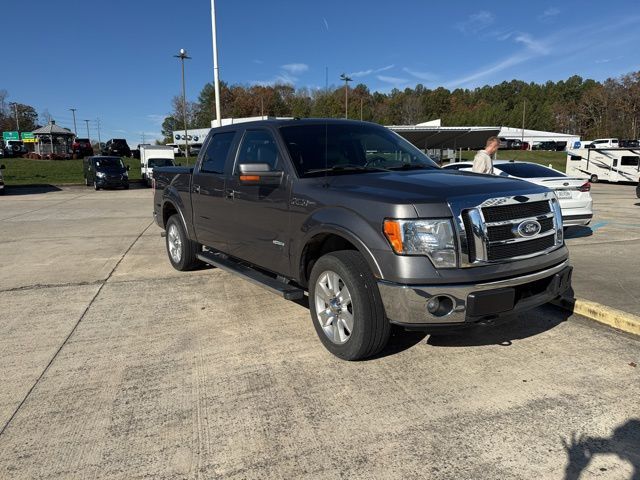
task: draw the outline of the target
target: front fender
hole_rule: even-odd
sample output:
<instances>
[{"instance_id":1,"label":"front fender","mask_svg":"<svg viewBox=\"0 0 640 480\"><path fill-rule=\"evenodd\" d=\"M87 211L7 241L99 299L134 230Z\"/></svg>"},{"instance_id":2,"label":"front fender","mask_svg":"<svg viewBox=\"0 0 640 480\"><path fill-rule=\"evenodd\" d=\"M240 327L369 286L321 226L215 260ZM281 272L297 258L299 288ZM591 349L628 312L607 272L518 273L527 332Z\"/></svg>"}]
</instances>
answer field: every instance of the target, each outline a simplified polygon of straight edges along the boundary
<instances>
[{"instance_id":1,"label":"front fender","mask_svg":"<svg viewBox=\"0 0 640 480\"><path fill-rule=\"evenodd\" d=\"M353 244L366 260L374 276L379 279L384 279L383 273L378 260L373 252L382 249L391 249L382 232L382 224L376 227L354 211L344 208L334 207L318 210L308 217L301 226L301 240L296 245L294 256L300 266L305 248L311 241L315 237L322 234L334 234L343 238Z\"/></svg>"}]
</instances>

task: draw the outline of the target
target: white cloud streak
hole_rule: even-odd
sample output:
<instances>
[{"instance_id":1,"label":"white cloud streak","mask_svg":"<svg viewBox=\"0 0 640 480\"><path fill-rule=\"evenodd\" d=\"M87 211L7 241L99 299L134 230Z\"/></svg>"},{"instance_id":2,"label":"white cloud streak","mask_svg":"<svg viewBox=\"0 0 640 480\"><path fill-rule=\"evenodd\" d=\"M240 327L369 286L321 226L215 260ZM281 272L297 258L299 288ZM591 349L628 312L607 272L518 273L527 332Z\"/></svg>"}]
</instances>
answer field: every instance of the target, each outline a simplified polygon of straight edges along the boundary
<instances>
[{"instance_id":1,"label":"white cloud streak","mask_svg":"<svg viewBox=\"0 0 640 480\"><path fill-rule=\"evenodd\" d=\"M369 69L350 73L346 74L350 77L355 78L364 77L375 73L379 73L390 70L391 69L395 67L395 65L388 65L383 67L375 69Z\"/></svg>"},{"instance_id":2,"label":"white cloud streak","mask_svg":"<svg viewBox=\"0 0 640 480\"><path fill-rule=\"evenodd\" d=\"M378 75L375 77L380 81L396 86L405 84L409 81L405 78L397 77L392 76Z\"/></svg>"},{"instance_id":3,"label":"white cloud streak","mask_svg":"<svg viewBox=\"0 0 640 480\"><path fill-rule=\"evenodd\" d=\"M416 71L406 67L405 66L402 70L407 73L418 79L430 82L435 80L437 79L437 75L430 72L424 72Z\"/></svg>"},{"instance_id":4,"label":"white cloud streak","mask_svg":"<svg viewBox=\"0 0 640 480\"><path fill-rule=\"evenodd\" d=\"M309 66L307 64L301 63L292 63L290 64L286 64L281 66L281 69L293 75L300 74L305 72L309 70Z\"/></svg>"},{"instance_id":5,"label":"white cloud streak","mask_svg":"<svg viewBox=\"0 0 640 480\"><path fill-rule=\"evenodd\" d=\"M470 15L463 21L456 24L456 28L463 33L472 34L477 33L493 24L495 20L494 14L488 11L480 11Z\"/></svg>"}]
</instances>

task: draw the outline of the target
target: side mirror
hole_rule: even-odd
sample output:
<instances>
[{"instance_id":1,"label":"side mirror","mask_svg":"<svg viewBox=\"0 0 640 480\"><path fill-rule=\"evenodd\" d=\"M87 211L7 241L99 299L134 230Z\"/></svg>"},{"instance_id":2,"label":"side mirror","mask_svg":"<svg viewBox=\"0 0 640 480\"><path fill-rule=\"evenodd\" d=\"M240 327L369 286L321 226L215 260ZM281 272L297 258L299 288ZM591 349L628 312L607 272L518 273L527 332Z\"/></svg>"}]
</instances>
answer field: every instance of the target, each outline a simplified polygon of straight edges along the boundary
<instances>
[{"instance_id":1,"label":"side mirror","mask_svg":"<svg viewBox=\"0 0 640 480\"><path fill-rule=\"evenodd\" d=\"M181 166L181 163L177 163L176 166Z\"/></svg>"},{"instance_id":2,"label":"side mirror","mask_svg":"<svg viewBox=\"0 0 640 480\"><path fill-rule=\"evenodd\" d=\"M6 169L6 166L3 164L0 165L0 170L5 169Z\"/></svg>"},{"instance_id":3,"label":"side mirror","mask_svg":"<svg viewBox=\"0 0 640 480\"><path fill-rule=\"evenodd\" d=\"M130 170L130 166L126 166L126 170L129 171Z\"/></svg>"},{"instance_id":4,"label":"side mirror","mask_svg":"<svg viewBox=\"0 0 640 480\"><path fill-rule=\"evenodd\" d=\"M239 165L240 178L240 183L248 185L279 185L285 172L272 170L269 164L265 163L246 163Z\"/></svg>"}]
</instances>

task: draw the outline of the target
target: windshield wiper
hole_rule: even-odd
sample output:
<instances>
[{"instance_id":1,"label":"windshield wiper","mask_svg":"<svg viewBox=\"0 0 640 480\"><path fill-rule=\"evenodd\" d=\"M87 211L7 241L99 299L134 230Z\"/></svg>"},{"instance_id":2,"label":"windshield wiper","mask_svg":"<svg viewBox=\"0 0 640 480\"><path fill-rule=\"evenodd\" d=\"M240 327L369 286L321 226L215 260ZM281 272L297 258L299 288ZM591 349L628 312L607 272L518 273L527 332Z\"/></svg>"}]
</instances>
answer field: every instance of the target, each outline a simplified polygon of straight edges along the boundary
<instances>
[{"instance_id":1,"label":"windshield wiper","mask_svg":"<svg viewBox=\"0 0 640 480\"><path fill-rule=\"evenodd\" d=\"M366 166L354 164L341 164L339 165L335 165L331 167L325 168L308 170L305 174L310 174L330 172L351 171L382 171L387 172L391 170L382 167Z\"/></svg>"},{"instance_id":2,"label":"windshield wiper","mask_svg":"<svg viewBox=\"0 0 640 480\"><path fill-rule=\"evenodd\" d=\"M428 165L420 164L413 164L407 163L400 166L390 167L388 167L388 170L402 170L421 169L433 169L434 167Z\"/></svg>"}]
</instances>

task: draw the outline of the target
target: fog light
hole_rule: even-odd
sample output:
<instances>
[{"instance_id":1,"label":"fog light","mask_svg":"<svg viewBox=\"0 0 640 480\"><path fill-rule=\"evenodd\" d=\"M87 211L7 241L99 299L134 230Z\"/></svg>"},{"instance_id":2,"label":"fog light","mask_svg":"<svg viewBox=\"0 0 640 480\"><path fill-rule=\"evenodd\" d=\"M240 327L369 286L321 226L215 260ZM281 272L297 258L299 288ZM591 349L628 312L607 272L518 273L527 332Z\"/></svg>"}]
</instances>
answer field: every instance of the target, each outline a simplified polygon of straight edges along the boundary
<instances>
[{"instance_id":1,"label":"fog light","mask_svg":"<svg viewBox=\"0 0 640 480\"><path fill-rule=\"evenodd\" d=\"M438 297L433 297L427 304L427 309L429 313L434 314L436 313L439 307L440 303L438 299Z\"/></svg>"},{"instance_id":2,"label":"fog light","mask_svg":"<svg viewBox=\"0 0 640 480\"><path fill-rule=\"evenodd\" d=\"M454 303L453 299L447 296L438 296L430 299L427 303L427 311L432 315L438 317L442 317L447 315L451 313L454 309Z\"/></svg>"}]
</instances>

